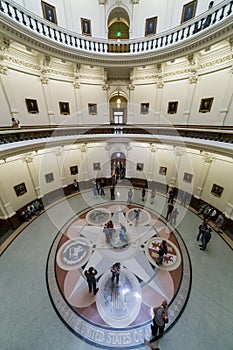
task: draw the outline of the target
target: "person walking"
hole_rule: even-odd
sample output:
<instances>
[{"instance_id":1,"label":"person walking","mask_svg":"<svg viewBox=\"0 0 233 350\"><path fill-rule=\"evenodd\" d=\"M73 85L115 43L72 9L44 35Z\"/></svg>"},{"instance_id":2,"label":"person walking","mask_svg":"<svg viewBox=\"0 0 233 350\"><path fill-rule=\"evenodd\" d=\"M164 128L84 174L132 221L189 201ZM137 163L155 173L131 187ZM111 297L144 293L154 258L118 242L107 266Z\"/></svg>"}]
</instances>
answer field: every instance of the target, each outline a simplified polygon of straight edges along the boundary
<instances>
[{"instance_id":1,"label":"person walking","mask_svg":"<svg viewBox=\"0 0 233 350\"><path fill-rule=\"evenodd\" d=\"M181 197L181 206L182 206L186 207L187 195L188 194L184 191L183 190Z\"/></svg>"},{"instance_id":2,"label":"person walking","mask_svg":"<svg viewBox=\"0 0 233 350\"><path fill-rule=\"evenodd\" d=\"M169 202L167 209L166 220L169 220L171 214L174 208L174 205L170 203Z\"/></svg>"},{"instance_id":3,"label":"person walking","mask_svg":"<svg viewBox=\"0 0 233 350\"><path fill-rule=\"evenodd\" d=\"M169 194L168 203L169 203L173 204L174 202L174 200L175 194L173 189L171 189L168 194Z\"/></svg>"},{"instance_id":4,"label":"person walking","mask_svg":"<svg viewBox=\"0 0 233 350\"><path fill-rule=\"evenodd\" d=\"M113 283L116 278L116 285L120 284L119 283L120 270L121 266L120 262L118 262L114 264L113 265L111 269L112 275L112 279L111 277L112 283Z\"/></svg>"},{"instance_id":5,"label":"person walking","mask_svg":"<svg viewBox=\"0 0 233 350\"><path fill-rule=\"evenodd\" d=\"M135 217L135 222L136 220L135 225L137 225L138 224L140 216L140 209L134 209Z\"/></svg>"},{"instance_id":6,"label":"person walking","mask_svg":"<svg viewBox=\"0 0 233 350\"><path fill-rule=\"evenodd\" d=\"M133 192L131 188L128 190L128 194L127 203L130 204L132 203L132 200Z\"/></svg>"},{"instance_id":7,"label":"person walking","mask_svg":"<svg viewBox=\"0 0 233 350\"><path fill-rule=\"evenodd\" d=\"M198 241L201 239L202 242L202 238L204 233L207 228L207 224L206 221L204 221L199 225L198 229L197 240Z\"/></svg>"},{"instance_id":8,"label":"person walking","mask_svg":"<svg viewBox=\"0 0 233 350\"><path fill-rule=\"evenodd\" d=\"M171 213L170 215L170 219L169 220L171 224L176 225L177 215L178 217L179 213L176 207Z\"/></svg>"},{"instance_id":9,"label":"person walking","mask_svg":"<svg viewBox=\"0 0 233 350\"><path fill-rule=\"evenodd\" d=\"M156 307L153 308L154 317L153 318L153 323L151 326L152 334L153 336L157 336L158 334L158 338L162 337L164 333L165 325L169 322L168 313L168 305L166 300L164 300L160 306Z\"/></svg>"},{"instance_id":10,"label":"person walking","mask_svg":"<svg viewBox=\"0 0 233 350\"><path fill-rule=\"evenodd\" d=\"M145 201L146 191L146 190L144 186L141 193L142 197L142 201Z\"/></svg>"},{"instance_id":11,"label":"person walking","mask_svg":"<svg viewBox=\"0 0 233 350\"><path fill-rule=\"evenodd\" d=\"M224 218L222 214L220 212L217 218L214 223L215 228L218 233L221 233L221 229L220 231L222 224L223 226L224 221Z\"/></svg>"},{"instance_id":12,"label":"person walking","mask_svg":"<svg viewBox=\"0 0 233 350\"><path fill-rule=\"evenodd\" d=\"M152 189L151 193L150 204L154 204L154 200L156 193L155 189Z\"/></svg>"},{"instance_id":13,"label":"person walking","mask_svg":"<svg viewBox=\"0 0 233 350\"><path fill-rule=\"evenodd\" d=\"M158 259L157 263L158 265L162 265L163 263L163 259L164 255L168 254L167 253L167 243L164 239L161 244L159 246Z\"/></svg>"},{"instance_id":14,"label":"person walking","mask_svg":"<svg viewBox=\"0 0 233 350\"><path fill-rule=\"evenodd\" d=\"M110 188L110 190L111 200L115 200L115 189L113 184Z\"/></svg>"},{"instance_id":15,"label":"person walking","mask_svg":"<svg viewBox=\"0 0 233 350\"><path fill-rule=\"evenodd\" d=\"M120 239L123 243L127 242L126 229L126 227L124 225L120 223L120 230L119 235Z\"/></svg>"},{"instance_id":16,"label":"person walking","mask_svg":"<svg viewBox=\"0 0 233 350\"><path fill-rule=\"evenodd\" d=\"M207 245L209 242L211 238L211 232L212 230L209 226L204 232L202 238L202 244L198 246L200 246L200 250L204 250L203 251L206 249Z\"/></svg>"},{"instance_id":17,"label":"person walking","mask_svg":"<svg viewBox=\"0 0 233 350\"><path fill-rule=\"evenodd\" d=\"M96 280L97 270L93 267L89 267L89 269L84 272L84 274L86 278L88 285L90 294L91 293L93 292L94 295L96 295L99 289L96 285Z\"/></svg>"}]
</instances>

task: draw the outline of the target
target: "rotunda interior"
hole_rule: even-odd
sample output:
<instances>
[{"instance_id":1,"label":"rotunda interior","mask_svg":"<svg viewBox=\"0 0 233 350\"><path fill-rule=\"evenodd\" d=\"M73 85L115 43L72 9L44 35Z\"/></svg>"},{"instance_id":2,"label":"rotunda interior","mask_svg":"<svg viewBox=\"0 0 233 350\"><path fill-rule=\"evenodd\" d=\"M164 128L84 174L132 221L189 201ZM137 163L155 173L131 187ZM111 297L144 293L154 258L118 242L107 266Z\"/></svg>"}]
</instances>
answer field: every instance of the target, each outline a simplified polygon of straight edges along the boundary
<instances>
[{"instance_id":1,"label":"rotunda interior","mask_svg":"<svg viewBox=\"0 0 233 350\"><path fill-rule=\"evenodd\" d=\"M144 345L145 339L150 339L150 327L153 307L166 299L170 307L169 323L165 328L166 336L179 319L188 303L192 282L192 268L190 260L190 246L185 240L189 220L195 223L205 220L219 239L230 250L233 246L233 192L231 181L233 174L233 80L232 73L233 23L232 18L233 4L231 0L156 1L142 0L82 0L58 1L1 0L0 5L0 247L0 256L5 257L21 236L46 217L53 227L49 248L45 255L47 292L57 314L70 331L80 340L79 347L122 348L135 348L153 345ZM98 294L94 296L89 294L83 271L91 266L97 268ZM110 265L119 260L122 266L119 285L111 284ZM161 268L157 260L158 250L163 239L170 249L164 264ZM171 190L174 194L174 205L179 211L178 220L169 218L168 207ZM102 229L111 218L115 230L108 238ZM133 215L138 208L140 212L139 224ZM219 227L216 221L220 214L224 220ZM130 188L133 192L132 203L127 195ZM125 236L120 232L122 224L125 228ZM163 349L171 349L165 341ZM201 211L206 205L209 214ZM145 199L141 195L143 188L146 193Z\"/></svg>"}]
</instances>

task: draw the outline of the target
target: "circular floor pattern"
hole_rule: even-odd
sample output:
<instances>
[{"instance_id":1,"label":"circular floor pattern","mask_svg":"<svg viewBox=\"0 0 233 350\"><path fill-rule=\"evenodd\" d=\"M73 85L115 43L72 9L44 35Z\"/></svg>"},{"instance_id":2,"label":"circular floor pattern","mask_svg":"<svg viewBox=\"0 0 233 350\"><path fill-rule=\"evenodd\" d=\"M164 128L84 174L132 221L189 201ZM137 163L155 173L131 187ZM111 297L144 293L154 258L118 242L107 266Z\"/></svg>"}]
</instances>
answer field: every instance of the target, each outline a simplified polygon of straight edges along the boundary
<instances>
[{"instance_id":1,"label":"circular floor pattern","mask_svg":"<svg viewBox=\"0 0 233 350\"><path fill-rule=\"evenodd\" d=\"M63 321L75 334L91 344L105 349L128 348L135 348L142 345L145 338L150 338L151 334L150 326L152 317L152 308L160 303L166 298L169 303L169 322L165 331L172 327L181 314L187 302L191 285L191 268L190 261L186 247L178 232L155 213L148 209L141 209L141 224L134 222L134 206L113 205L113 203L80 213L70 220L58 234L52 245L48 259L47 268L47 284L50 297L57 312ZM95 296L89 292L84 272L89 266L93 266L98 270L97 278L99 291ZM167 242L168 253L162 266L157 266L158 245L164 238ZM111 281L111 266L118 260L121 264L122 268L118 285ZM110 236L106 237L104 230L104 223L111 218L114 224L114 230ZM126 228L125 241L120 234L120 229L121 223Z\"/></svg>"}]
</instances>

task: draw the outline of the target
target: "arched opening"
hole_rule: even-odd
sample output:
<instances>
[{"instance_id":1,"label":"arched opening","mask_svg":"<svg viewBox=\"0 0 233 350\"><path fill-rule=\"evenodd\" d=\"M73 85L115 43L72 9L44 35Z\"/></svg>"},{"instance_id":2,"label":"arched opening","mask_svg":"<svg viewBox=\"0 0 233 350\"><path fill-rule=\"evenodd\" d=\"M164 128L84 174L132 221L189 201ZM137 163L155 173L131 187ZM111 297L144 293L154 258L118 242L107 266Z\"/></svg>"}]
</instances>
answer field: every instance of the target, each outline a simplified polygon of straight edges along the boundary
<instances>
[{"instance_id":1,"label":"arched opening","mask_svg":"<svg viewBox=\"0 0 233 350\"><path fill-rule=\"evenodd\" d=\"M118 45L123 43L121 41L129 39L129 35L130 21L128 13L124 9L120 7L115 7L110 13L108 19L108 39L115 40L119 43L111 45L110 44L109 51L112 52L121 52L122 49L122 45ZM124 45L124 52L127 51L127 45Z\"/></svg>"},{"instance_id":2,"label":"arched opening","mask_svg":"<svg viewBox=\"0 0 233 350\"><path fill-rule=\"evenodd\" d=\"M120 152L116 152L112 154L111 159L111 175L114 183L118 181L117 180L126 178L125 177L126 171L126 157L124 153Z\"/></svg>"},{"instance_id":3,"label":"arched opening","mask_svg":"<svg viewBox=\"0 0 233 350\"><path fill-rule=\"evenodd\" d=\"M117 126L125 124L127 120L127 100L125 96L122 93L118 92L111 97L109 101L109 106L110 110L109 111L110 119L110 123Z\"/></svg>"}]
</instances>

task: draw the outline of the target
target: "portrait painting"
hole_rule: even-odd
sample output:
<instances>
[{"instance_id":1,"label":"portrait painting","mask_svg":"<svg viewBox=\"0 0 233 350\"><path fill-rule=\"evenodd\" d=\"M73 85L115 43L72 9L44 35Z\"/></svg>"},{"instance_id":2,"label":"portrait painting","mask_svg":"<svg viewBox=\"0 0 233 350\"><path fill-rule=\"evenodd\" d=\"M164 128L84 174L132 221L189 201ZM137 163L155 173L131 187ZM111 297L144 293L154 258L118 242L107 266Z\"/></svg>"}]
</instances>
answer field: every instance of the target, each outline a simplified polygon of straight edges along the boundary
<instances>
[{"instance_id":1,"label":"portrait painting","mask_svg":"<svg viewBox=\"0 0 233 350\"><path fill-rule=\"evenodd\" d=\"M96 115L97 113L97 104L92 103L88 103L88 107L89 115Z\"/></svg>"},{"instance_id":2,"label":"portrait painting","mask_svg":"<svg viewBox=\"0 0 233 350\"><path fill-rule=\"evenodd\" d=\"M39 113L38 105L37 100L31 99L25 99L27 109L28 113Z\"/></svg>"},{"instance_id":3,"label":"portrait painting","mask_svg":"<svg viewBox=\"0 0 233 350\"><path fill-rule=\"evenodd\" d=\"M213 97L209 98L206 98L202 99L200 105L199 112L204 113L210 112L213 102Z\"/></svg>"},{"instance_id":4,"label":"portrait painting","mask_svg":"<svg viewBox=\"0 0 233 350\"><path fill-rule=\"evenodd\" d=\"M70 111L69 102L59 102L59 106L60 114L65 115L69 115L70 113Z\"/></svg>"},{"instance_id":5,"label":"portrait painting","mask_svg":"<svg viewBox=\"0 0 233 350\"><path fill-rule=\"evenodd\" d=\"M101 166L100 163L93 163L93 170L96 171L100 171L101 170Z\"/></svg>"},{"instance_id":6,"label":"portrait painting","mask_svg":"<svg viewBox=\"0 0 233 350\"><path fill-rule=\"evenodd\" d=\"M220 198L223 192L224 188L218 185L214 184L213 184L212 188L211 193L212 194L215 196Z\"/></svg>"},{"instance_id":7,"label":"portrait painting","mask_svg":"<svg viewBox=\"0 0 233 350\"><path fill-rule=\"evenodd\" d=\"M162 175L166 175L167 171L167 167L160 166L159 170L159 174Z\"/></svg>"},{"instance_id":8,"label":"portrait painting","mask_svg":"<svg viewBox=\"0 0 233 350\"><path fill-rule=\"evenodd\" d=\"M44 18L49 21L53 23L57 24L57 20L56 11L55 7L43 1L41 3L42 5L42 9Z\"/></svg>"},{"instance_id":9,"label":"portrait painting","mask_svg":"<svg viewBox=\"0 0 233 350\"><path fill-rule=\"evenodd\" d=\"M71 175L75 175L78 174L78 167L76 164L75 166L71 166L70 169L70 173Z\"/></svg>"},{"instance_id":10,"label":"portrait painting","mask_svg":"<svg viewBox=\"0 0 233 350\"><path fill-rule=\"evenodd\" d=\"M181 24L195 17L197 2L197 0L194 0L184 5L183 7L181 19Z\"/></svg>"},{"instance_id":11,"label":"portrait painting","mask_svg":"<svg viewBox=\"0 0 233 350\"><path fill-rule=\"evenodd\" d=\"M191 183L192 182L193 174L192 174L185 172L183 177L183 181L187 183Z\"/></svg>"},{"instance_id":12,"label":"portrait painting","mask_svg":"<svg viewBox=\"0 0 233 350\"><path fill-rule=\"evenodd\" d=\"M143 114L148 114L149 112L149 103L141 103L141 108L140 113Z\"/></svg>"},{"instance_id":13,"label":"portrait painting","mask_svg":"<svg viewBox=\"0 0 233 350\"><path fill-rule=\"evenodd\" d=\"M86 35L89 36L93 35L91 33L91 20L87 19L81 18L81 25L82 35Z\"/></svg>"},{"instance_id":14,"label":"portrait painting","mask_svg":"<svg viewBox=\"0 0 233 350\"><path fill-rule=\"evenodd\" d=\"M172 102L168 102L168 106L167 113L170 114L175 114L177 113L178 101L170 101Z\"/></svg>"},{"instance_id":15,"label":"portrait painting","mask_svg":"<svg viewBox=\"0 0 233 350\"><path fill-rule=\"evenodd\" d=\"M14 187L15 192L17 196L17 197L21 196L27 192L27 190L25 184L26 183L23 183L19 184L15 186Z\"/></svg>"},{"instance_id":16,"label":"portrait painting","mask_svg":"<svg viewBox=\"0 0 233 350\"><path fill-rule=\"evenodd\" d=\"M137 171L143 171L144 165L144 163L137 163L136 168Z\"/></svg>"},{"instance_id":17,"label":"portrait painting","mask_svg":"<svg viewBox=\"0 0 233 350\"><path fill-rule=\"evenodd\" d=\"M45 179L46 183L50 183L54 181L54 177L52 171L51 173L45 174Z\"/></svg>"},{"instance_id":18,"label":"portrait painting","mask_svg":"<svg viewBox=\"0 0 233 350\"><path fill-rule=\"evenodd\" d=\"M158 17L151 17L153 18L148 18L146 19L145 30L145 36L152 36L156 34L157 18Z\"/></svg>"}]
</instances>

